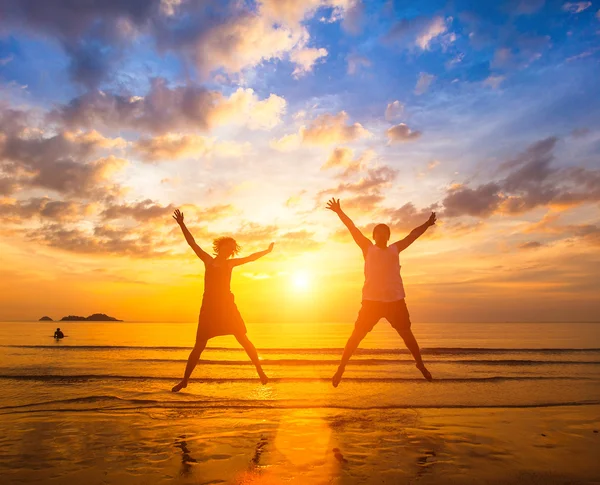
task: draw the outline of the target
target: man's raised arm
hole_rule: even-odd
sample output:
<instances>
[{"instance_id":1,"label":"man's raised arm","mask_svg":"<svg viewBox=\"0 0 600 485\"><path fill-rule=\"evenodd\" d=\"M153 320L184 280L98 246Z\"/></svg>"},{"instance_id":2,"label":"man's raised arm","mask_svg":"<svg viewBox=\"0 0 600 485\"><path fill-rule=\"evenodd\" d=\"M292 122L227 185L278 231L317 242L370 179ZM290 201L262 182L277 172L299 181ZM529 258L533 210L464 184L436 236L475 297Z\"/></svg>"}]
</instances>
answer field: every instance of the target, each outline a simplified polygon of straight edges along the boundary
<instances>
[{"instance_id":1,"label":"man's raised arm","mask_svg":"<svg viewBox=\"0 0 600 485\"><path fill-rule=\"evenodd\" d=\"M415 240L425 233L427 229L435 224L436 220L436 213L432 212L428 220L423 224L414 229L403 239L393 244L397 247L398 252L402 251L412 244Z\"/></svg>"},{"instance_id":2,"label":"man's raised arm","mask_svg":"<svg viewBox=\"0 0 600 485\"><path fill-rule=\"evenodd\" d=\"M182 212L177 208L174 212L173 217L179 225L185 238L187 242L194 251L199 258L205 263L213 259L211 256L199 247L194 238L186 226L184 222L184 216Z\"/></svg>"},{"instance_id":3,"label":"man's raised arm","mask_svg":"<svg viewBox=\"0 0 600 485\"><path fill-rule=\"evenodd\" d=\"M332 198L327 204L327 209L331 210L337 214L340 219L348 229L357 245L361 248L364 254L367 249L371 244L370 240L363 235L361 231L357 228L353 222L343 211L340 204L339 199Z\"/></svg>"}]
</instances>

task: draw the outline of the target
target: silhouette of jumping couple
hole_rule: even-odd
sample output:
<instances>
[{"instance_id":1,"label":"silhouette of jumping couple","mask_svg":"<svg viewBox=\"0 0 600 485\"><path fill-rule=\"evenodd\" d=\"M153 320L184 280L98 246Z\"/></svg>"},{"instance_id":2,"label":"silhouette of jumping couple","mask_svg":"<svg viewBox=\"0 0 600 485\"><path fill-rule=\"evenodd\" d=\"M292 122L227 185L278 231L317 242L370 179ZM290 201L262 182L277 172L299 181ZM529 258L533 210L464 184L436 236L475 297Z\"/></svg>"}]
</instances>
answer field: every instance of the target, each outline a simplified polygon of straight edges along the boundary
<instances>
[{"instance_id":1,"label":"silhouette of jumping couple","mask_svg":"<svg viewBox=\"0 0 600 485\"><path fill-rule=\"evenodd\" d=\"M336 213L344 224L363 253L365 282L362 291L362 305L357 318L354 329L346 345L338 368L332 379L333 386L338 387L348 362L362 340L371 331L381 318L386 318L403 340L416 362L416 366L427 380L431 381L432 377L423 362L418 344L411 330L411 321L405 301L405 293L400 271L399 253L408 247L436 222L436 216L433 212L426 222L413 230L403 239L388 245L391 233L389 226L382 224L376 225L373 230L374 244L359 230L341 208L339 199L332 198L327 204L327 209Z\"/></svg>"},{"instance_id":2,"label":"silhouette of jumping couple","mask_svg":"<svg viewBox=\"0 0 600 485\"><path fill-rule=\"evenodd\" d=\"M338 215L363 253L365 280L362 291L362 304L352 333L344 349L340 364L332 379L333 387L339 385L348 362L362 340L371 331L381 318L386 318L403 340L416 362L416 366L427 380L431 381L432 377L423 362L418 344L411 330L411 322L405 299L405 293L400 272L399 253L408 247L437 221L433 212L426 222L413 230L403 239L388 245L391 233L389 226L382 224L376 225L373 230L374 244L358 229L342 209L339 200L333 198L327 202L327 208ZM261 366L256 349L247 337L245 324L238 310L230 289L231 272L234 267L259 259L273 250L274 242L267 249L243 258L230 258L241 249L232 237L221 237L212 242L216 256L212 257L198 246L185 224L183 213L177 209L172 216L180 226L187 242L206 266L204 293L200 311L195 345L189 356L183 379L171 391L176 392L187 386L190 377L209 339L220 335L233 335L242 346L255 366L262 383L266 384L268 380Z\"/></svg>"},{"instance_id":3,"label":"silhouette of jumping couple","mask_svg":"<svg viewBox=\"0 0 600 485\"><path fill-rule=\"evenodd\" d=\"M209 339L217 336L228 335L233 335L243 348L255 366L262 383L266 384L268 379L262 368L256 349L246 335L246 327L234 301L234 296L230 290L231 273L234 267L257 260L272 251L274 243L271 243L267 249L242 258L231 258L239 252L240 248L234 239L230 237L221 237L213 241L214 257L205 252L196 242L184 222L184 214L179 210L175 210L173 217L180 227L187 242L206 267L204 292L200 311L195 345L189 356L184 375L182 380L172 388L172 392L177 392L186 387L189 379Z\"/></svg>"}]
</instances>

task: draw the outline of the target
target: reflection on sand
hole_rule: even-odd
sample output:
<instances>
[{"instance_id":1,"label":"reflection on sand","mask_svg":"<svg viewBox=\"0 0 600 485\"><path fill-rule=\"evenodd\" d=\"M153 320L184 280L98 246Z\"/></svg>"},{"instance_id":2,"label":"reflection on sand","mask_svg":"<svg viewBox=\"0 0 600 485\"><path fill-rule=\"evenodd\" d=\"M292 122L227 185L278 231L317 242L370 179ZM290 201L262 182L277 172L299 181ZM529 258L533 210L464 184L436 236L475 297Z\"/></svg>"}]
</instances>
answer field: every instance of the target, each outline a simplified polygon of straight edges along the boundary
<instances>
[{"instance_id":1,"label":"reflection on sand","mask_svg":"<svg viewBox=\"0 0 600 485\"><path fill-rule=\"evenodd\" d=\"M185 440L186 436L185 435L181 435L179 440L175 442L175 446L181 449L182 458L181 459L181 468L180 475L185 476L190 475L192 467L191 463L197 463L197 460L190 456L190 451Z\"/></svg>"}]
</instances>

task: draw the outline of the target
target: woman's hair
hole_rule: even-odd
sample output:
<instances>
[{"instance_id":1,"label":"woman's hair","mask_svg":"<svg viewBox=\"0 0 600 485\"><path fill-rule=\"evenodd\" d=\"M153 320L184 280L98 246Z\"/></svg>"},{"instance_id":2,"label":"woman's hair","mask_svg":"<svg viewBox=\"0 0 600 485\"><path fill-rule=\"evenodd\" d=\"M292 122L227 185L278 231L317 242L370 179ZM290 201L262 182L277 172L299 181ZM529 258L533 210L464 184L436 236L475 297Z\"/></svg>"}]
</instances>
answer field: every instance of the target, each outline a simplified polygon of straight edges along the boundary
<instances>
[{"instance_id":1,"label":"woman's hair","mask_svg":"<svg viewBox=\"0 0 600 485\"><path fill-rule=\"evenodd\" d=\"M221 237L217 238L213 241L213 250L216 254L220 254L219 253L224 244L232 243L233 247L234 245L233 255L237 254L241 249L241 248L233 238L226 236Z\"/></svg>"}]
</instances>

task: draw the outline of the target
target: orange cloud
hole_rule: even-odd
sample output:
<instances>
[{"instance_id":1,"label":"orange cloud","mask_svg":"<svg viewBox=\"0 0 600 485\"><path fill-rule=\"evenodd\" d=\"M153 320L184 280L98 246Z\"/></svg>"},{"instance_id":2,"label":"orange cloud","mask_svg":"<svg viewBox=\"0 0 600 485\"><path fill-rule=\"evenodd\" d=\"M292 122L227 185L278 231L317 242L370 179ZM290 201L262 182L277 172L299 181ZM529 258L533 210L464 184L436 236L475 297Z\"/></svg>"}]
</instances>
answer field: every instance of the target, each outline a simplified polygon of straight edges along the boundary
<instances>
[{"instance_id":1,"label":"orange cloud","mask_svg":"<svg viewBox=\"0 0 600 485\"><path fill-rule=\"evenodd\" d=\"M283 151L293 150L302 144L311 145L330 145L336 143L348 143L362 138L371 136L371 133L367 130L359 123L347 124L348 115L344 110L335 115L327 113L318 116L310 122L308 126L302 126L298 133L286 135L280 139L271 141L271 147Z\"/></svg>"},{"instance_id":2,"label":"orange cloud","mask_svg":"<svg viewBox=\"0 0 600 485\"><path fill-rule=\"evenodd\" d=\"M363 170L374 156L374 152L370 150L365 150L358 158L354 159L354 150L344 147L335 148L325 163L320 169L325 170L332 168L342 168L346 169L340 175L343 179Z\"/></svg>"},{"instance_id":3,"label":"orange cloud","mask_svg":"<svg viewBox=\"0 0 600 485\"><path fill-rule=\"evenodd\" d=\"M133 144L135 151L141 156L142 160L151 162L163 160L168 160L184 158L198 158L212 155L237 157L250 152L253 148L247 143L239 143L231 141L223 142L217 142L214 138L210 138L199 135L187 135L171 133L150 138L141 138Z\"/></svg>"}]
</instances>

